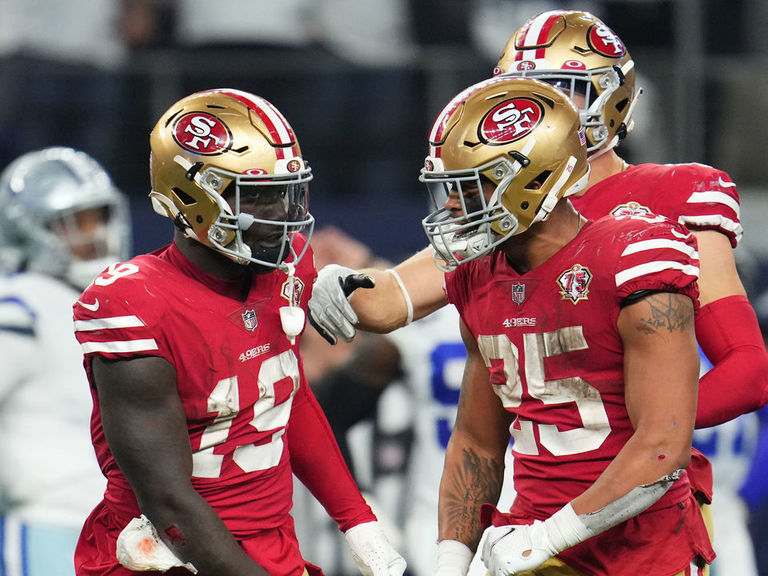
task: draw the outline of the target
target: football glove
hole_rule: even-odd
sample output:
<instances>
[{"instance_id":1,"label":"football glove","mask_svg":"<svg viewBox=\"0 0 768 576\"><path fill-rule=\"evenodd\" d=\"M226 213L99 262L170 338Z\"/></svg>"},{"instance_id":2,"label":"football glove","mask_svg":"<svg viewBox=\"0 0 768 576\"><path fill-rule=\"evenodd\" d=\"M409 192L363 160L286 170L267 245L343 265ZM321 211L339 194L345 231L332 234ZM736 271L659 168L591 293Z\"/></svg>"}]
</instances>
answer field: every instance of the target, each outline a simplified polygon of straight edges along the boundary
<instances>
[{"instance_id":1,"label":"football glove","mask_svg":"<svg viewBox=\"0 0 768 576\"><path fill-rule=\"evenodd\" d=\"M309 303L309 320L314 329L331 344L336 344L338 336L347 342L352 341L355 335L355 325L358 320L357 315L349 302L348 297L358 288L373 288L375 283L373 278L347 267L332 264L324 267L320 270L313 287L313 293Z\"/></svg>"},{"instance_id":2,"label":"football glove","mask_svg":"<svg viewBox=\"0 0 768 576\"><path fill-rule=\"evenodd\" d=\"M176 556L171 550L159 537L153 525L146 516L142 515L137 518L133 518L118 536L116 547L116 556L120 564L130 570L139 571L165 571L178 566L185 568L196 575L198 570L189 562L185 563Z\"/></svg>"},{"instance_id":3,"label":"football glove","mask_svg":"<svg viewBox=\"0 0 768 576\"><path fill-rule=\"evenodd\" d=\"M482 549L482 559L491 576L511 576L537 567L563 550L585 540L593 535L573 510L572 506L568 504L544 521L535 520L532 525L512 525L487 528L485 532L485 542Z\"/></svg>"},{"instance_id":4,"label":"football glove","mask_svg":"<svg viewBox=\"0 0 768 576\"><path fill-rule=\"evenodd\" d=\"M356 525L345 533L345 539L356 565L363 576L402 576L406 568L406 561L391 545L378 522L374 521Z\"/></svg>"}]
</instances>

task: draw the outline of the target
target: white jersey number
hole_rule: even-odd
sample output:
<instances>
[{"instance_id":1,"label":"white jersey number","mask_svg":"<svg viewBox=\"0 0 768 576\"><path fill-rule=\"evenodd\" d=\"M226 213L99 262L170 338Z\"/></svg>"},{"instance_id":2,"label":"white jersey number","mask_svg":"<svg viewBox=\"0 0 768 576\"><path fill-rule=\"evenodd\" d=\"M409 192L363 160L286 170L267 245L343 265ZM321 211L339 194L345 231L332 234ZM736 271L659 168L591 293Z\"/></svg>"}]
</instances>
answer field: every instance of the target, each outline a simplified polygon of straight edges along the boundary
<instances>
[{"instance_id":1,"label":"white jersey number","mask_svg":"<svg viewBox=\"0 0 768 576\"><path fill-rule=\"evenodd\" d=\"M254 415L249 425L260 431L275 430L269 442L257 445L249 444L236 447L232 453L233 460L244 472L270 469L279 463L283 449L283 436L290 414L293 396L299 387L299 375L298 362L292 350L286 350L280 354L265 360L260 367L258 376L259 398L253 407ZM200 449L193 453L193 476L208 478L220 477L224 454L214 454L214 448L227 440L233 422L240 410L239 394L237 376L220 380L208 398L208 411L217 413L216 419L204 430L201 439ZM282 403L276 405L274 384L289 377L293 383L293 393Z\"/></svg>"},{"instance_id":2,"label":"white jersey number","mask_svg":"<svg viewBox=\"0 0 768 576\"><path fill-rule=\"evenodd\" d=\"M525 382L528 394L546 404L575 403L584 427L560 431L556 425L536 424L540 445L556 456L584 453L599 448L610 433L610 425L599 391L578 376L554 380L544 380L544 358L588 348L580 326L563 328L542 334L530 333L524 335ZM480 335L477 344L488 368L493 360L502 360L506 383L494 386L494 391L501 400L504 407L513 409L521 405L523 390L523 382L520 375L519 350L507 335ZM510 430L514 440L513 448L516 453L534 455L539 454L533 422L518 417Z\"/></svg>"}]
</instances>

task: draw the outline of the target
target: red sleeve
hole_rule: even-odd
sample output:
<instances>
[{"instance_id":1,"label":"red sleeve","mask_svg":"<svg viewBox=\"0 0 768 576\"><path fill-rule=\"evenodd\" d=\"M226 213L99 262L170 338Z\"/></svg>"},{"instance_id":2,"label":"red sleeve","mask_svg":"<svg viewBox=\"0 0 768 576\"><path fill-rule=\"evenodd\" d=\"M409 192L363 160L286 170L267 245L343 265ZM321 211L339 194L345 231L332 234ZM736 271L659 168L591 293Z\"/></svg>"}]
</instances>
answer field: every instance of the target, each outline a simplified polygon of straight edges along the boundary
<instances>
[{"instance_id":1,"label":"red sleeve","mask_svg":"<svg viewBox=\"0 0 768 576\"><path fill-rule=\"evenodd\" d=\"M755 313L745 296L731 296L711 303L701 308L695 324L697 339L703 352L713 365L712 369L700 379L696 424L696 428L704 428L727 422L742 414L757 410L768 403L768 358Z\"/></svg>"},{"instance_id":2,"label":"red sleeve","mask_svg":"<svg viewBox=\"0 0 768 576\"><path fill-rule=\"evenodd\" d=\"M377 520L375 516L363 498L342 456L326 418L304 379L294 399L291 415L286 435L293 472L323 506L331 517L337 522L340 530L344 532L361 523Z\"/></svg>"},{"instance_id":3,"label":"red sleeve","mask_svg":"<svg viewBox=\"0 0 768 576\"><path fill-rule=\"evenodd\" d=\"M659 216L647 217L634 216L627 219L622 217L616 218L627 222L626 227L611 240L621 249L621 241L626 242L617 259L615 271L616 296L620 304L629 296L637 291L650 290L681 293L689 296L694 301L694 307L698 309L698 286L699 264L696 240L693 234L680 225Z\"/></svg>"},{"instance_id":4,"label":"red sleeve","mask_svg":"<svg viewBox=\"0 0 768 576\"><path fill-rule=\"evenodd\" d=\"M128 359L137 356L158 356L172 362L171 348L168 344L166 323L162 322L168 303L166 299L149 294L145 288L153 271L146 274L146 269L152 270L149 260L140 257L112 266L103 272L83 293L73 305L74 332L86 358L97 356L110 360ZM163 291L157 284L164 281L162 276L152 276L151 282L159 294Z\"/></svg>"},{"instance_id":5,"label":"red sleeve","mask_svg":"<svg viewBox=\"0 0 768 576\"><path fill-rule=\"evenodd\" d=\"M736 186L726 173L708 166L694 163L686 166L688 170L673 170L672 175L677 175L679 179L669 183L687 195L684 201L674 207L679 211L678 221L690 229L713 229L727 236L735 249L741 239L743 230L740 221L740 199Z\"/></svg>"}]
</instances>

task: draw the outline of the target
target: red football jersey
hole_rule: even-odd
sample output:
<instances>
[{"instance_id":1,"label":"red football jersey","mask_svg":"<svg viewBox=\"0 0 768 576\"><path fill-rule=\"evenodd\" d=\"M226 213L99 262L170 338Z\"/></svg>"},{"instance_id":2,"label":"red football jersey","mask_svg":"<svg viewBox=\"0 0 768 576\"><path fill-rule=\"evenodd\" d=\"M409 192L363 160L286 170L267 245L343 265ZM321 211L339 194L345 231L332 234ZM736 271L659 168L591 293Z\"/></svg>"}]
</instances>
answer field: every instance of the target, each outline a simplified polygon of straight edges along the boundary
<instances>
[{"instance_id":1,"label":"red football jersey","mask_svg":"<svg viewBox=\"0 0 768 576\"><path fill-rule=\"evenodd\" d=\"M244 301L240 285L212 277L193 266L173 245L113 266L97 278L74 306L76 335L85 353L85 366L91 384L90 359L94 356L110 359L124 359L141 356L161 356L173 365L177 374L177 385L187 420L193 455L192 484L216 511L236 538L248 538L259 530L283 524L292 504L292 474L283 437L294 397L307 389L299 354L299 339L292 345L282 328L279 309L288 305L290 296L305 312L316 274L311 251L298 263L292 289L283 271L255 275ZM94 446L108 485L105 497L111 508L128 520L140 513L129 484L114 461L103 433L96 390L92 385L94 404L91 426ZM293 239L300 252L306 240L300 237Z\"/></svg>"},{"instance_id":2,"label":"red football jersey","mask_svg":"<svg viewBox=\"0 0 768 576\"><path fill-rule=\"evenodd\" d=\"M620 216L587 223L579 235L543 264L524 274L517 274L501 251L462 265L446 276L447 299L456 305L465 324L471 331L490 370L490 382L505 408L517 416L512 426L516 498L511 511L517 515L544 519L585 491L595 481L633 434L624 398L623 347L616 322L625 297L640 290L659 290L683 293L697 301L698 262L695 239L686 228L660 217ZM685 473L653 508L666 507L686 499L691 490Z\"/></svg>"},{"instance_id":3,"label":"red football jersey","mask_svg":"<svg viewBox=\"0 0 768 576\"><path fill-rule=\"evenodd\" d=\"M629 167L625 170L590 187L584 195L570 197L573 204L587 219L596 220L608 214L659 214L689 227L713 229L727 235L735 248L742 237L739 196L735 185L726 173L706 165L691 163L687 164L645 164Z\"/></svg>"}]
</instances>

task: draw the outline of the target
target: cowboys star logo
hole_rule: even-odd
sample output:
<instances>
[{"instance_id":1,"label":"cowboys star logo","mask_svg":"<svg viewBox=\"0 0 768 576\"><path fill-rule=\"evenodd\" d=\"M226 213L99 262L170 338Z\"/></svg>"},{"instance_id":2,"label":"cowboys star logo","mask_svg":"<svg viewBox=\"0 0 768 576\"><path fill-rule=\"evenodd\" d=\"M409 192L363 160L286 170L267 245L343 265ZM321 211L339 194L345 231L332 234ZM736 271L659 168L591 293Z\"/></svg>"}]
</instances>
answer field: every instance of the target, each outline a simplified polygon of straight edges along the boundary
<instances>
[{"instance_id":1,"label":"cowboys star logo","mask_svg":"<svg viewBox=\"0 0 768 576\"><path fill-rule=\"evenodd\" d=\"M560 288L560 292L562 300L570 300L574 305L581 300L588 300L589 286L593 276L589 269L579 264L575 264L572 268L563 272L558 279L557 282Z\"/></svg>"}]
</instances>

